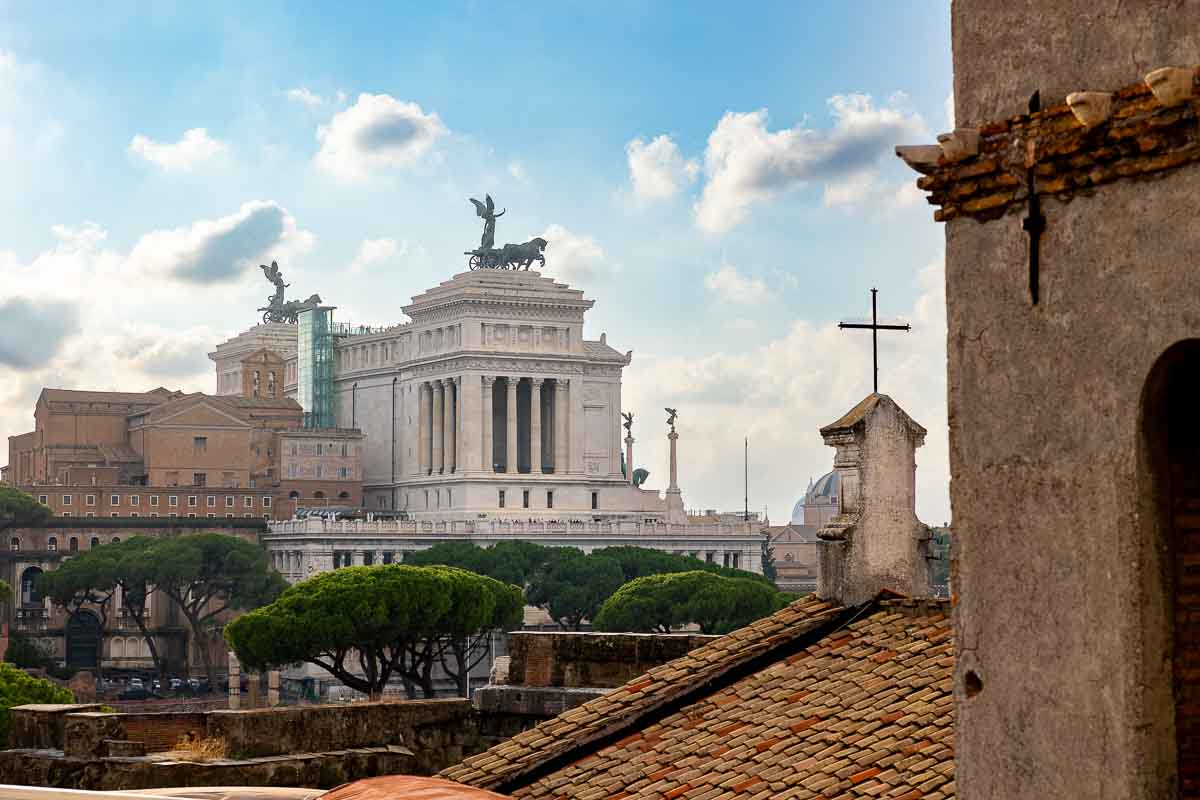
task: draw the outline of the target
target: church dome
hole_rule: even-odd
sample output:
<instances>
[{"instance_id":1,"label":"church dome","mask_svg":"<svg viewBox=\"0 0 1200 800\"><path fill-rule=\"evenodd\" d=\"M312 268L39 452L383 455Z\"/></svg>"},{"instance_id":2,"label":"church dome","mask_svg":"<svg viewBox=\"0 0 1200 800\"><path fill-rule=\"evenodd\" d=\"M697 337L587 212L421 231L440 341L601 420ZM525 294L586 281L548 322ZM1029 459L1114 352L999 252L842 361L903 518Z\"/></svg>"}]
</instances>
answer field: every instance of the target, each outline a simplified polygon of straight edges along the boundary
<instances>
[{"instance_id":1,"label":"church dome","mask_svg":"<svg viewBox=\"0 0 1200 800\"><path fill-rule=\"evenodd\" d=\"M791 521L796 524L802 524L804 520L804 510L806 505L830 505L835 503L840 490L840 480L837 471L830 471L815 481L810 480L810 484L805 494L795 505L792 510Z\"/></svg>"}]
</instances>

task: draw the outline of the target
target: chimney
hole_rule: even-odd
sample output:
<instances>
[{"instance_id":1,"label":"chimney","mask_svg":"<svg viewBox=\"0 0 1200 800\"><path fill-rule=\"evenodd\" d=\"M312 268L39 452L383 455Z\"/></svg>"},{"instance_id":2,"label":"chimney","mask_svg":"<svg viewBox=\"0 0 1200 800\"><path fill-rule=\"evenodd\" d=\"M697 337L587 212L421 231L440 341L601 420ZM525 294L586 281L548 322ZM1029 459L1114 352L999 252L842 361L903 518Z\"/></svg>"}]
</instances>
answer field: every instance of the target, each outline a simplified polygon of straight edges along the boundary
<instances>
[{"instance_id":1,"label":"chimney","mask_svg":"<svg viewBox=\"0 0 1200 800\"><path fill-rule=\"evenodd\" d=\"M915 449L923 444L926 430L909 417L889 396L872 393L838 421L819 430L826 444L836 449L834 466L839 482L837 513L818 532L818 596L850 607L866 602L885 589L910 597L926 597L931 594L930 531L915 515Z\"/></svg>"}]
</instances>

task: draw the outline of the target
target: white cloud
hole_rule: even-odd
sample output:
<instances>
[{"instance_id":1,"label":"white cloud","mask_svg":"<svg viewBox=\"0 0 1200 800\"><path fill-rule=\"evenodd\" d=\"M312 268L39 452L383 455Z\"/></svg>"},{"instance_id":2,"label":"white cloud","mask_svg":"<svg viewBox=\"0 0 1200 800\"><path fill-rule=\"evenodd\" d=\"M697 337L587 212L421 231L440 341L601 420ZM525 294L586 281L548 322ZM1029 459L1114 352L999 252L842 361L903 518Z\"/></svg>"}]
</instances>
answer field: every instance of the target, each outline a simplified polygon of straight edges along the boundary
<instances>
[{"instance_id":1,"label":"white cloud","mask_svg":"<svg viewBox=\"0 0 1200 800\"><path fill-rule=\"evenodd\" d=\"M629 170L635 196L645 200L658 200L672 197L694 180L699 172L699 164L694 160L684 159L677 145L669 135L661 134L648 143L638 137L627 142L626 149Z\"/></svg>"},{"instance_id":2,"label":"white cloud","mask_svg":"<svg viewBox=\"0 0 1200 800\"><path fill-rule=\"evenodd\" d=\"M305 87L297 87L287 91L286 96L289 101L302 105L311 109L317 108L324 104L324 99L320 96L312 92Z\"/></svg>"},{"instance_id":3,"label":"white cloud","mask_svg":"<svg viewBox=\"0 0 1200 800\"><path fill-rule=\"evenodd\" d=\"M389 95L360 94L354 106L334 115L329 124L318 128L317 139L322 144L314 160L319 168L346 180L366 180L375 170L412 164L424 155L438 138L447 132L436 112L425 113L417 103L399 101Z\"/></svg>"},{"instance_id":4,"label":"white cloud","mask_svg":"<svg viewBox=\"0 0 1200 800\"><path fill-rule=\"evenodd\" d=\"M237 212L214 220L201 220L184 227L150 232L138 241L127 259L131 270L167 276L189 284L205 285L233 281L244 275L246 269L261 260L282 259L309 251L316 239L311 233L299 229L293 216L275 202L255 201L244 203Z\"/></svg>"},{"instance_id":5,"label":"white cloud","mask_svg":"<svg viewBox=\"0 0 1200 800\"><path fill-rule=\"evenodd\" d=\"M704 280L705 287L721 301L736 304L757 304L765 302L769 297L766 285L762 280L742 275L734 265L724 264L717 271L707 275Z\"/></svg>"},{"instance_id":6,"label":"white cloud","mask_svg":"<svg viewBox=\"0 0 1200 800\"><path fill-rule=\"evenodd\" d=\"M918 114L902 111L895 103L903 98L894 98L887 107L876 108L868 95L852 94L832 96L827 103L835 122L831 130L815 130L801 126L772 132L767 129L767 110L725 113L708 139L704 162L706 185L695 207L697 225L708 233L724 233L743 221L751 206L772 200L777 194L815 181L834 185L834 199L852 193L843 182L866 171L890 153L895 142L923 135L924 126Z\"/></svg>"},{"instance_id":7,"label":"white cloud","mask_svg":"<svg viewBox=\"0 0 1200 800\"><path fill-rule=\"evenodd\" d=\"M785 335L758 346L726 349L696 358L677 358L642 352L635 358L623 381L623 408L648 414L666 406L679 408L679 478L685 501L702 502L707 506L741 507L741 456L743 435L750 439L750 506L769 506L773 522L786 519L809 479L832 469L833 450L822 443L817 430L839 417L871 391L871 341L863 332L838 330L835 320L816 325L798 320ZM917 511L926 522L941 524L949 517L948 485L949 477L946 398L944 274L940 262L923 269L919 279L920 292L906 318L914 325L911 334L880 335L880 387L929 431L925 446L917 451ZM668 452L663 436L639 436L636 464L651 470L650 487L666 487Z\"/></svg>"},{"instance_id":8,"label":"white cloud","mask_svg":"<svg viewBox=\"0 0 1200 800\"><path fill-rule=\"evenodd\" d=\"M898 208L909 208L917 206L921 204L925 201L925 196L923 192L918 189L915 180L903 182L893 195L893 205Z\"/></svg>"},{"instance_id":9,"label":"white cloud","mask_svg":"<svg viewBox=\"0 0 1200 800\"><path fill-rule=\"evenodd\" d=\"M851 210L856 208L868 200L875 185L876 174L874 170L864 170L849 175L842 179L826 183L824 188L823 201L824 206L828 208L835 208L839 207Z\"/></svg>"},{"instance_id":10,"label":"white cloud","mask_svg":"<svg viewBox=\"0 0 1200 800\"><path fill-rule=\"evenodd\" d=\"M130 153L166 171L188 172L205 163L220 159L230 152L227 144L210 137L204 127L186 130L179 142L171 143L160 143L139 134L134 136L128 148Z\"/></svg>"},{"instance_id":11,"label":"white cloud","mask_svg":"<svg viewBox=\"0 0 1200 800\"><path fill-rule=\"evenodd\" d=\"M359 251L350 268L351 273L361 273L371 266L389 259L398 254L403 255L408 252L408 244L391 238L365 239L360 245Z\"/></svg>"},{"instance_id":12,"label":"white cloud","mask_svg":"<svg viewBox=\"0 0 1200 800\"><path fill-rule=\"evenodd\" d=\"M57 355L65 339L79 330L79 308L71 303L51 300L35 301L21 297L12 297L0 303L0 365L20 369L28 369L41 366Z\"/></svg>"},{"instance_id":13,"label":"white cloud","mask_svg":"<svg viewBox=\"0 0 1200 800\"><path fill-rule=\"evenodd\" d=\"M577 235L561 225L553 224L538 235L548 242L545 252L546 267L540 271L565 282L594 280L601 277L610 270L603 250L593 237Z\"/></svg>"}]
</instances>

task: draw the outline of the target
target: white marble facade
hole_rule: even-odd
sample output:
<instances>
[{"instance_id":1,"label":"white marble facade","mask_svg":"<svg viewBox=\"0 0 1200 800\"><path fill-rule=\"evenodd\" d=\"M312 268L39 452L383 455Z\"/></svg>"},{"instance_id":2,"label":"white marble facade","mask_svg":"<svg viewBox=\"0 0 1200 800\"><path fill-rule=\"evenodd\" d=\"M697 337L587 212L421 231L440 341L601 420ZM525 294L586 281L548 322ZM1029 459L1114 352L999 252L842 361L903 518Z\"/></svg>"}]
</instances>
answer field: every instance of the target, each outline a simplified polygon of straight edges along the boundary
<instances>
[{"instance_id":1,"label":"white marble facade","mask_svg":"<svg viewBox=\"0 0 1200 800\"><path fill-rule=\"evenodd\" d=\"M663 514L664 504L656 492L633 489L620 473L621 372L631 357L608 346L603 335L597 342L583 339L584 314L594 304L579 291L532 271L482 270L462 273L413 298L403 309L412 322L363 335L339 336L335 348L334 385L338 426L357 427L365 433L364 503L367 510L397 510L420 516L475 518L480 514L521 517L554 517L573 512L603 515Z\"/></svg>"}]
</instances>

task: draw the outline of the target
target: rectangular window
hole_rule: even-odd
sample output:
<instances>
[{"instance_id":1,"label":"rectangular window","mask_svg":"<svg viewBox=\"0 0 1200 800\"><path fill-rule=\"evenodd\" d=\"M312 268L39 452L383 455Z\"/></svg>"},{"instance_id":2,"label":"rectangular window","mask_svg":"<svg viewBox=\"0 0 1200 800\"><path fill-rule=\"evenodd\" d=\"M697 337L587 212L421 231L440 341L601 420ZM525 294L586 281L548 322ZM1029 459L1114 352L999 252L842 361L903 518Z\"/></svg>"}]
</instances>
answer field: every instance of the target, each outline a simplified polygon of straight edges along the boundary
<instances>
[{"instance_id":1,"label":"rectangular window","mask_svg":"<svg viewBox=\"0 0 1200 800\"><path fill-rule=\"evenodd\" d=\"M177 518L178 516L179 515L175 512L169 512L168 517L171 518Z\"/></svg>"},{"instance_id":2,"label":"rectangular window","mask_svg":"<svg viewBox=\"0 0 1200 800\"><path fill-rule=\"evenodd\" d=\"M206 486L206 473L193 473L193 479L192 486L202 487Z\"/></svg>"},{"instance_id":3,"label":"rectangular window","mask_svg":"<svg viewBox=\"0 0 1200 800\"><path fill-rule=\"evenodd\" d=\"M149 516L152 518L158 518L159 514L156 512L151 512Z\"/></svg>"},{"instance_id":4,"label":"rectangular window","mask_svg":"<svg viewBox=\"0 0 1200 800\"><path fill-rule=\"evenodd\" d=\"M115 518L119 516L118 512L111 512L110 515L110 517Z\"/></svg>"},{"instance_id":5,"label":"rectangular window","mask_svg":"<svg viewBox=\"0 0 1200 800\"><path fill-rule=\"evenodd\" d=\"M315 453L318 457L323 455L323 443L315 443Z\"/></svg>"},{"instance_id":6,"label":"rectangular window","mask_svg":"<svg viewBox=\"0 0 1200 800\"><path fill-rule=\"evenodd\" d=\"M294 442L290 444L290 456L297 456L298 454L297 443Z\"/></svg>"},{"instance_id":7,"label":"rectangular window","mask_svg":"<svg viewBox=\"0 0 1200 800\"><path fill-rule=\"evenodd\" d=\"M196 518L196 513L192 512L191 512L187 514L188 518Z\"/></svg>"},{"instance_id":8,"label":"rectangular window","mask_svg":"<svg viewBox=\"0 0 1200 800\"><path fill-rule=\"evenodd\" d=\"M505 508L506 504L506 494L505 490L499 490L498 497L498 504L499 508Z\"/></svg>"},{"instance_id":9,"label":"rectangular window","mask_svg":"<svg viewBox=\"0 0 1200 800\"><path fill-rule=\"evenodd\" d=\"M120 506L120 496L115 494L110 496L110 506Z\"/></svg>"},{"instance_id":10,"label":"rectangular window","mask_svg":"<svg viewBox=\"0 0 1200 800\"><path fill-rule=\"evenodd\" d=\"M149 496L149 504L151 507L155 507L159 506L159 502L160 498L156 495Z\"/></svg>"},{"instance_id":11,"label":"rectangular window","mask_svg":"<svg viewBox=\"0 0 1200 800\"><path fill-rule=\"evenodd\" d=\"M178 471L168 471L166 474L166 485L170 487L178 486L179 476Z\"/></svg>"},{"instance_id":12,"label":"rectangular window","mask_svg":"<svg viewBox=\"0 0 1200 800\"><path fill-rule=\"evenodd\" d=\"M95 517L95 513L93 512L87 512L85 515L86 518L93 518Z\"/></svg>"},{"instance_id":13,"label":"rectangular window","mask_svg":"<svg viewBox=\"0 0 1200 800\"><path fill-rule=\"evenodd\" d=\"M206 517L211 519L216 517L217 516L213 513L208 513Z\"/></svg>"},{"instance_id":14,"label":"rectangular window","mask_svg":"<svg viewBox=\"0 0 1200 800\"><path fill-rule=\"evenodd\" d=\"M262 506L265 508L270 508L272 504L272 499L269 495L262 498Z\"/></svg>"},{"instance_id":15,"label":"rectangular window","mask_svg":"<svg viewBox=\"0 0 1200 800\"><path fill-rule=\"evenodd\" d=\"M297 465L294 463L288 463L288 477L293 479L297 477Z\"/></svg>"},{"instance_id":16,"label":"rectangular window","mask_svg":"<svg viewBox=\"0 0 1200 800\"><path fill-rule=\"evenodd\" d=\"M198 506L198 496L188 496L187 503L188 507L194 508Z\"/></svg>"},{"instance_id":17,"label":"rectangular window","mask_svg":"<svg viewBox=\"0 0 1200 800\"><path fill-rule=\"evenodd\" d=\"M207 437L203 436L197 436L193 438L194 448L194 454L199 454L206 453L207 449Z\"/></svg>"},{"instance_id":18,"label":"rectangular window","mask_svg":"<svg viewBox=\"0 0 1200 800\"><path fill-rule=\"evenodd\" d=\"M91 507L96 505L96 495L85 495L85 505Z\"/></svg>"},{"instance_id":19,"label":"rectangular window","mask_svg":"<svg viewBox=\"0 0 1200 800\"><path fill-rule=\"evenodd\" d=\"M530 490L523 490L522 495L522 507L526 509L530 507Z\"/></svg>"},{"instance_id":20,"label":"rectangular window","mask_svg":"<svg viewBox=\"0 0 1200 800\"><path fill-rule=\"evenodd\" d=\"M130 505L135 507L140 505L140 496L136 495L132 495L129 499L130 501Z\"/></svg>"},{"instance_id":21,"label":"rectangular window","mask_svg":"<svg viewBox=\"0 0 1200 800\"><path fill-rule=\"evenodd\" d=\"M61 516L64 517L72 517L72 512L68 511L64 511Z\"/></svg>"},{"instance_id":22,"label":"rectangular window","mask_svg":"<svg viewBox=\"0 0 1200 800\"><path fill-rule=\"evenodd\" d=\"M343 480L349 478L349 468L344 466L338 468L338 478Z\"/></svg>"},{"instance_id":23,"label":"rectangular window","mask_svg":"<svg viewBox=\"0 0 1200 800\"><path fill-rule=\"evenodd\" d=\"M272 519L272 515L269 513L264 513L263 516L264 520L268 520L268 521Z\"/></svg>"},{"instance_id":24,"label":"rectangular window","mask_svg":"<svg viewBox=\"0 0 1200 800\"><path fill-rule=\"evenodd\" d=\"M591 492L591 510L598 510L598 492Z\"/></svg>"},{"instance_id":25,"label":"rectangular window","mask_svg":"<svg viewBox=\"0 0 1200 800\"><path fill-rule=\"evenodd\" d=\"M178 496L170 495L168 498L168 507L178 507L179 503L178 500Z\"/></svg>"},{"instance_id":26,"label":"rectangular window","mask_svg":"<svg viewBox=\"0 0 1200 800\"><path fill-rule=\"evenodd\" d=\"M390 564L394 563L394 555L392 551L387 551L383 553L383 564Z\"/></svg>"},{"instance_id":27,"label":"rectangular window","mask_svg":"<svg viewBox=\"0 0 1200 800\"><path fill-rule=\"evenodd\" d=\"M234 518L236 514L232 513L228 513L224 516L227 518Z\"/></svg>"},{"instance_id":28,"label":"rectangular window","mask_svg":"<svg viewBox=\"0 0 1200 800\"><path fill-rule=\"evenodd\" d=\"M216 496L207 496L206 500L206 504L208 508L216 508Z\"/></svg>"},{"instance_id":29,"label":"rectangular window","mask_svg":"<svg viewBox=\"0 0 1200 800\"><path fill-rule=\"evenodd\" d=\"M253 496L245 496L243 499L243 506L246 508L253 508Z\"/></svg>"},{"instance_id":30,"label":"rectangular window","mask_svg":"<svg viewBox=\"0 0 1200 800\"><path fill-rule=\"evenodd\" d=\"M43 495L38 496L38 502L43 505L48 505L48 495Z\"/></svg>"},{"instance_id":31,"label":"rectangular window","mask_svg":"<svg viewBox=\"0 0 1200 800\"><path fill-rule=\"evenodd\" d=\"M341 449L340 453L342 457L348 457L348 445L344 443L341 445Z\"/></svg>"},{"instance_id":32,"label":"rectangular window","mask_svg":"<svg viewBox=\"0 0 1200 800\"><path fill-rule=\"evenodd\" d=\"M552 490L548 490L546 494L546 507L551 510L554 506L554 494Z\"/></svg>"},{"instance_id":33,"label":"rectangular window","mask_svg":"<svg viewBox=\"0 0 1200 800\"><path fill-rule=\"evenodd\" d=\"M128 515L132 518L136 518L139 517L139 513L137 512L132 512Z\"/></svg>"},{"instance_id":34,"label":"rectangular window","mask_svg":"<svg viewBox=\"0 0 1200 800\"><path fill-rule=\"evenodd\" d=\"M72 495L62 495L62 505L72 505Z\"/></svg>"},{"instance_id":35,"label":"rectangular window","mask_svg":"<svg viewBox=\"0 0 1200 800\"><path fill-rule=\"evenodd\" d=\"M323 478L323 465L319 463L315 465L315 478Z\"/></svg>"},{"instance_id":36,"label":"rectangular window","mask_svg":"<svg viewBox=\"0 0 1200 800\"><path fill-rule=\"evenodd\" d=\"M730 566L734 568L739 568L740 554L735 552L731 554L731 561Z\"/></svg>"},{"instance_id":37,"label":"rectangular window","mask_svg":"<svg viewBox=\"0 0 1200 800\"><path fill-rule=\"evenodd\" d=\"M234 508L236 497L227 495L225 498L225 508Z\"/></svg>"},{"instance_id":38,"label":"rectangular window","mask_svg":"<svg viewBox=\"0 0 1200 800\"><path fill-rule=\"evenodd\" d=\"M374 553L371 551L365 551L363 554L363 566L369 566L374 564Z\"/></svg>"}]
</instances>

